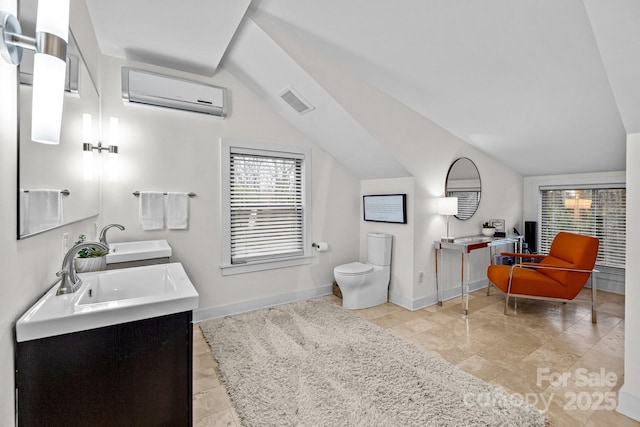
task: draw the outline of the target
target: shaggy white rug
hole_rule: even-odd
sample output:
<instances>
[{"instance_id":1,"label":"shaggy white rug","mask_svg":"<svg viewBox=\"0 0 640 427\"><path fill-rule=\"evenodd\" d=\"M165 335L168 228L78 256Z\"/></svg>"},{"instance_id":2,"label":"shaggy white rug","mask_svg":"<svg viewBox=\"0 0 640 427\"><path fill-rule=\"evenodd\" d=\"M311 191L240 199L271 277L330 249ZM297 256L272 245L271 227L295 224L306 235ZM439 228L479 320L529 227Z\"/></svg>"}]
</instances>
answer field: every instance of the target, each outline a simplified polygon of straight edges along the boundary
<instances>
[{"instance_id":1,"label":"shaggy white rug","mask_svg":"<svg viewBox=\"0 0 640 427\"><path fill-rule=\"evenodd\" d=\"M545 418L541 411L518 400L437 357L414 346L326 300L315 299L203 322L199 324L218 364L235 408L244 425L349 426L544 426Z\"/></svg>"}]
</instances>

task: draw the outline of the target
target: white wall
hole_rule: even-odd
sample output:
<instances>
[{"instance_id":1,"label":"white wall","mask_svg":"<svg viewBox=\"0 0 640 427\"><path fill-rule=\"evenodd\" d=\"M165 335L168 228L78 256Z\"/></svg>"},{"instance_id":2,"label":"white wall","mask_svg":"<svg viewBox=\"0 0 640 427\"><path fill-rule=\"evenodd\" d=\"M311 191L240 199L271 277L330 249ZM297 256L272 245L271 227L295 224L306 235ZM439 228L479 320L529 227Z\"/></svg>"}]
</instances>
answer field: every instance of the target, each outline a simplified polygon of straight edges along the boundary
<instances>
[{"instance_id":1,"label":"white wall","mask_svg":"<svg viewBox=\"0 0 640 427\"><path fill-rule=\"evenodd\" d=\"M625 328L624 383L618 394L618 411L640 422L640 363L640 332L634 327L640 323L640 310L636 307L640 297L640 288L636 285L640 280L640 266L634 261L640 259L640 242L634 238L640 236L640 167L627 167L627 230L626 253L628 262L626 268L626 283L634 285L627 287L625 297L625 325L630 326ZM640 133L627 135L627 166L640 164Z\"/></svg>"},{"instance_id":2,"label":"white wall","mask_svg":"<svg viewBox=\"0 0 640 427\"><path fill-rule=\"evenodd\" d=\"M415 180L414 205L413 293L412 297L414 309L435 302L435 276L433 243L445 233L445 217L437 215L437 198L443 197L447 171L452 162L459 157L470 157L478 167L482 184L481 202L475 215L466 221L450 218L450 234L457 237L481 234L481 223L492 218L502 218L506 220L507 231L521 222L522 192L522 176L462 141L442 128L381 92L361 81L349 78L349 73L336 73L335 78L329 79L326 87L335 87L334 95L338 97L348 111L355 116L376 139L391 149L401 164L413 174ZM471 281L486 280L486 262L488 256L476 256L472 257ZM457 287L459 282L455 276L446 278L441 282L443 289ZM447 253L445 262L459 267L459 258ZM425 281L418 283L418 271L424 271Z\"/></svg>"},{"instance_id":3,"label":"white wall","mask_svg":"<svg viewBox=\"0 0 640 427\"><path fill-rule=\"evenodd\" d=\"M381 232L393 235L391 274L389 293L389 301L407 308L412 309L413 303L413 268L414 226L415 222L414 213L415 198L414 187L414 178L404 178L365 180L361 181L361 195L372 194L407 194L407 224L395 224L363 221L362 203L360 198L360 261L365 262L367 257L367 232Z\"/></svg>"},{"instance_id":4,"label":"white wall","mask_svg":"<svg viewBox=\"0 0 640 427\"><path fill-rule=\"evenodd\" d=\"M522 223L522 176L503 164L493 159L471 146L433 122L355 76L321 53L299 42L297 37L269 20L258 16L254 19L268 35L275 41L381 144L385 146L414 177L413 217L414 237L412 281L413 289L410 296L411 308L419 308L435 302L435 275L433 242L440 239L445 229L445 219L437 214L436 198L443 196L447 171L452 162L459 157L468 157L474 161L479 169L483 189L481 202L477 213L466 222L453 218L450 223L451 236L480 235L482 221L494 218L505 218L507 230ZM473 255L471 281L486 281L486 261L489 256ZM457 288L460 280L447 277L442 284L444 288ZM459 267L459 257L447 257L447 261L453 269ZM425 277L423 283L418 283L418 271L423 271Z\"/></svg>"},{"instance_id":5,"label":"white wall","mask_svg":"<svg viewBox=\"0 0 640 427\"><path fill-rule=\"evenodd\" d=\"M181 262L200 293L200 308L195 318L215 316L313 295L330 292L334 266L357 258L359 245L358 235L359 183L336 161L268 108L222 67L212 79L201 81L230 89L230 116L224 120L206 115L139 105L123 104L121 97L121 66L133 66L172 74L191 79L195 77L104 56L102 70L103 129L110 115L120 120L120 140L119 151L121 176L118 182L103 185L102 224L115 222L126 226L126 231L111 230L110 241L166 238L173 249L173 260ZM332 249L322 253L314 252L315 258L311 265L222 277L220 269L220 137L227 137L311 148L312 155L312 241L327 241ZM138 219L138 199L131 194L134 190L178 191L195 192L198 196L190 200L190 225L188 230L142 231Z\"/></svg>"}]
</instances>

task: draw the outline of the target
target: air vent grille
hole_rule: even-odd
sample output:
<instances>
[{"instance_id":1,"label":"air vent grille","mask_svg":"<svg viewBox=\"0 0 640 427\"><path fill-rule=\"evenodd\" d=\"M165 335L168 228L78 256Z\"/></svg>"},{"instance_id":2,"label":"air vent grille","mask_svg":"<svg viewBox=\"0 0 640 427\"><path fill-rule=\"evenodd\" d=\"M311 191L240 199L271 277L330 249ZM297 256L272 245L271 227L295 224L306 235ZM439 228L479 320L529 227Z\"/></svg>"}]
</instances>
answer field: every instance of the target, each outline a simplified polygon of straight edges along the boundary
<instances>
[{"instance_id":1,"label":"air vent grille","mask_svg":"<svg viewBox=\"0 0 640 427\"><path fill-rule=\"evenodd\" d=\"M312 105L301 96L292 88L288 87L280 93L280 97L297 112L300 114L305 114L315 109Z\"/></svg>"}]
</instances>

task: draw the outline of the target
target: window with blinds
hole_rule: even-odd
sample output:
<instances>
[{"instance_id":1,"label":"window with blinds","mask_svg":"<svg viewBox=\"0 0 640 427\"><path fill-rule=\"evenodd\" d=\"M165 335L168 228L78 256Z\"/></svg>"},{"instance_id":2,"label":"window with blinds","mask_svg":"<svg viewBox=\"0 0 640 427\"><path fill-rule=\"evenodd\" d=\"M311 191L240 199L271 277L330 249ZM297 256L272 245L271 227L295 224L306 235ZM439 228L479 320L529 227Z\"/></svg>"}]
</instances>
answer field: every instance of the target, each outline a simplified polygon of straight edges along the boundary
<instances>
[{"instance_id":1,"label":"window with blinds","mask_svg":"<svg viewBox=\"0 0 640 427\"><path fill-rule=\"evenodd\" d=\"M600 240L599 251L596 264L604 267L625 268L626 212L626 188L609 188L547 189L541 188L540 193L539 213L540 227L540 253L547 253L556 234L561 231L571 232L593 236Z\"/></svg>"},{"instance_id":2,"label":"window with blinds","mask_svg":"<svg viewBox=\"0 0 640 427\"><path fill-rule=\"evenodd\" d=\"M304 249L303 156L294 154L285 156L261 154L258 150L247 150L235 151L230 152L229 186L231 264L242 264L250 261L263 260L303 255Z\"/></svg>"}]
</instances>

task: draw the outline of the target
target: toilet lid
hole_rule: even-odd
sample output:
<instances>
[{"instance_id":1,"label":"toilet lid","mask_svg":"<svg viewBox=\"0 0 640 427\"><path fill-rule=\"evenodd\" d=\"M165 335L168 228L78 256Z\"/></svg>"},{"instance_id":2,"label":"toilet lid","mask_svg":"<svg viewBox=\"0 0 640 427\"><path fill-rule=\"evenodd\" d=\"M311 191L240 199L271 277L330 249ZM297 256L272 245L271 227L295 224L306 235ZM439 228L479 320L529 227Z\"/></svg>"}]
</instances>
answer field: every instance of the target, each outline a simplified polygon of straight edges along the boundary
<instances>
[{"instance_id":1,"label":"toilet lid","mask_svg":"<svg viewBox=\"0 0 640 427\"><path fill-rule=\"evenodd\" d=\"M369 264L366 264L358 262L354 262L352 263L346 264L336 267L334 271L341 274L352 275L356 275L368 273L373 270L373 266Z\"/></svg>"}]
</instances>

